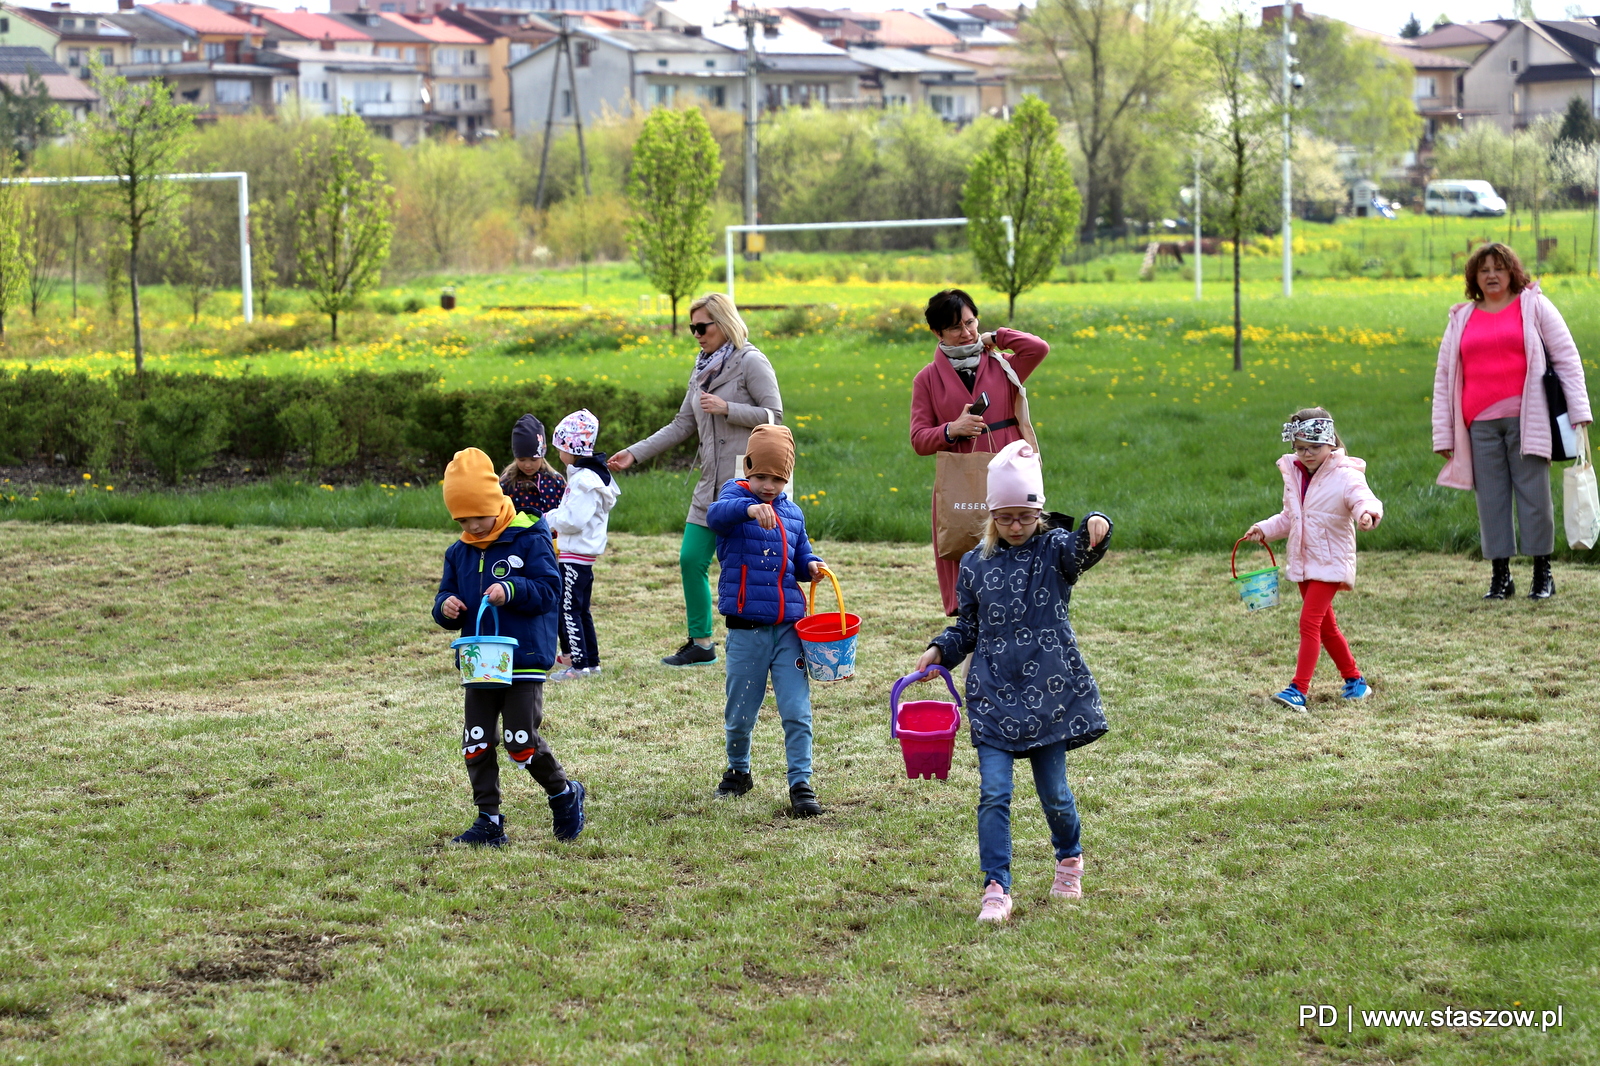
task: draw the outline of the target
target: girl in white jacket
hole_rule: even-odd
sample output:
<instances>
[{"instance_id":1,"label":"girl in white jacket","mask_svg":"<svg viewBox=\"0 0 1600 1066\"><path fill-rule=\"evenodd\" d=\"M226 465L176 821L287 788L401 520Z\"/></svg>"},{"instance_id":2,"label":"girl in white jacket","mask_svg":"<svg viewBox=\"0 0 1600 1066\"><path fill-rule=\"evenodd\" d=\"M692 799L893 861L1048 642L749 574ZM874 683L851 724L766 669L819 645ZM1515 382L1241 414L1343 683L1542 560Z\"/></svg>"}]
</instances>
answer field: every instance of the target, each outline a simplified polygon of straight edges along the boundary
<instances>
[{"instance_id":1,"label":"girl in white jacket","mask_svg":"<svg viewBox=\"0 0 1600 1066\"><path fill-rule=\"evenodd\" d=\"M551 439L568 470L566 491L559 506L544 515L548 523L559 535L558 565L562 578L560 645L568 661L566 667L549 672L547 681L563 681L601 673L596 635L590 607L593 581L593 564L606 547L608 516L621 493L606 464L607 455L593 451L600 423L587 408L566 416L557 426Z\"/></svg>"}]
</instances>

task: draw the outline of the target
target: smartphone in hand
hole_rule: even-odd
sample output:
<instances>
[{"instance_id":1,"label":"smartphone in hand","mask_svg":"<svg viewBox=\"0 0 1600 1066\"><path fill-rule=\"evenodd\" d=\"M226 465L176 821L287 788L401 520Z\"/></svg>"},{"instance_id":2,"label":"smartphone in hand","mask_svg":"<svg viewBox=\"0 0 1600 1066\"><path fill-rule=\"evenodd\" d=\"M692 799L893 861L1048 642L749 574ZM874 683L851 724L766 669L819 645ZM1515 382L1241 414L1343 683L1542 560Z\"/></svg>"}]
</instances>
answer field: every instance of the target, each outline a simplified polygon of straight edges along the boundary
<instances>
[{"instance_id":1,"label":"smartphone in hand","mask_svg":"<svg viewBox=\"0 0 1600 1066\"><path fill-rule=\"evenodd\" d=\"M990 402L987 392L983 392L979 396L969 407L969 413L975 415L983 415L989 407Z\"/></svg>"}]
</instances>

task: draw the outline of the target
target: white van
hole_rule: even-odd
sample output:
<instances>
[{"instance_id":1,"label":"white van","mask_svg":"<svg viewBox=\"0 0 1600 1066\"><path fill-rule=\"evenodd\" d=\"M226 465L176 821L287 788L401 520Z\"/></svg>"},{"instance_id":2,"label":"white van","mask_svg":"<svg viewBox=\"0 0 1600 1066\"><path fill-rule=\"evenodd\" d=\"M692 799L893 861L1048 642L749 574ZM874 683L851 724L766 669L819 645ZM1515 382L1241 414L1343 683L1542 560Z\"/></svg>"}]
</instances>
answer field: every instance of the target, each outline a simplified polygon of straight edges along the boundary
<instances>
[{"instance_id":1,"label":"white van","mask_svg":"<svg viewBox=\"0 0 1600 1066\"><path fill-rule=\"evenodd\" d=\"M1427 183L1425 194L1425 212L1430 215L1503 216L1507 209L1506 203L1487 180L1445 180Z\"/></svg>"}]
</instances>

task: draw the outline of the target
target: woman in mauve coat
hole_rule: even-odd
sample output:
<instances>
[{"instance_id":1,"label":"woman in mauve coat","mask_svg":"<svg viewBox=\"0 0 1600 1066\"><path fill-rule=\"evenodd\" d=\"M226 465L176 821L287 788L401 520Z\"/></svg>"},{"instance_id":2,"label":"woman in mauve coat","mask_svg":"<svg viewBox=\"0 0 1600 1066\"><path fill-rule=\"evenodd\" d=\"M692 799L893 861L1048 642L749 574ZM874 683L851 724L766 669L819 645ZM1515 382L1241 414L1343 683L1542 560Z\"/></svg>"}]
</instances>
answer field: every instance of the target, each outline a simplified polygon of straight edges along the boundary
<instances>
[{"instance_id":1,"label":"woman in mauve coat","mask_svg":"<svg viewBox=\"0 0 1600 1066\"><path fill-rule=\"evenodd\" d=\"M1014 409L1017 391L990 352L1010 352L1009 361L1019 380L1024 382L1049 352L1049 344L1037 336L1003 327L991 333L979 333L978 310L971 296L959 289L949 289L932 296L925 310L926 322L939 341L934 358L914 379L910 419L910 441L917 454L927 456L943 451L999 451L1010 443L1023 438ZM956 616L959 560L936 557L938 579L945 615ZM986 391L991 405L981 416L969 413L970 405ZM936 524L938 505L936 494L931 509Z\"/></svg>"}]
</instances>

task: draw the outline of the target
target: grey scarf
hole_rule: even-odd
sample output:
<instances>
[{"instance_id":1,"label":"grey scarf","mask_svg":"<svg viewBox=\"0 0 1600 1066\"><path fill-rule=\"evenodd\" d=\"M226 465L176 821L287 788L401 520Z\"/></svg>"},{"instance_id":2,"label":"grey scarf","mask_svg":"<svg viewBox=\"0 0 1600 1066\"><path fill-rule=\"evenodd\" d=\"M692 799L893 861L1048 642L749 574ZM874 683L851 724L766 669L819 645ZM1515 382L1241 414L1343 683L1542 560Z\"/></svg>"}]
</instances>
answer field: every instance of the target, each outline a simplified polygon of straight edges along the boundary
<instances>
[{"instance_id":1,"label":"grey scarf","mask_svg":"<svg viewBox=\"0 0 1600 1066\"><path fill-rule=\"evenodd\" d=\"M698 356L692 376L698 380L699 387L703 389L709 387L734 349L731 340L709 354L703 352Z\"/></svg>"},{"instance_id":2,"label":"grey scarf","mask_svg":"<svg viewBox=\"0 0 1600 1066\"><path fill-rule=\"evenodd\" d=\"M970 344L952 347L941 343L938 347L940 352L948 359L953 368L958 371L971 371L977 369L984 346L981 339Z\"/></svg>"}]
</instances>

